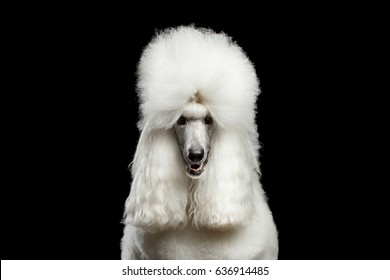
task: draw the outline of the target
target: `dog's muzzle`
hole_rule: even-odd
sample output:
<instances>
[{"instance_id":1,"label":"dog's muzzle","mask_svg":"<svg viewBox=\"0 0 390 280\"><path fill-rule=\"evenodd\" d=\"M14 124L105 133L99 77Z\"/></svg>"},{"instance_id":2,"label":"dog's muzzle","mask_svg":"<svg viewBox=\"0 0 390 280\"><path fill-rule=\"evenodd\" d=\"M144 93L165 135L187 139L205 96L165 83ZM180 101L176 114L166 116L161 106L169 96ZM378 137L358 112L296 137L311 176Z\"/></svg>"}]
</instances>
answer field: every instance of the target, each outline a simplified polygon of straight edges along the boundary
<instances>
[{"instance_id":1,"label":"dog's muzzle","mask_svg":"<svg viewBox=\"0 0 390 280\"><path fill-rule=\"evenodd\" d=\"M206 163L207 165L208 154L208 152L205 158L205 154L204 151L201 147L197 149L190 149L188 155L186 159L187 165L187 175L192 178L196 178L203 174Z\"/></svg>"}]
</instances>

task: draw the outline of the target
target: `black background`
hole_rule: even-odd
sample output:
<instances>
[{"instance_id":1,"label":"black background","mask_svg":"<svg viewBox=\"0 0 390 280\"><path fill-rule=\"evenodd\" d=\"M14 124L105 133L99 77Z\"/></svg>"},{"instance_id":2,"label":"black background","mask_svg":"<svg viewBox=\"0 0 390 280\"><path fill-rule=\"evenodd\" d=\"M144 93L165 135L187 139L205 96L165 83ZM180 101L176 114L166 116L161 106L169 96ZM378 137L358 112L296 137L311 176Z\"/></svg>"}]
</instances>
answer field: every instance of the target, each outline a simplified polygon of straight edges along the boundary
<instances>
[{"instance_id":1,"label":"black background","mask_svg":"<svg viewBox=\"0 0 390 280\"><path fill-rule=\"evenodd\" d=\"M388 211L385 191L389 183L381 178L386 169L379 160L384 157L379 147L384 129L379 123L383 118L384 109L371 75L375 68L370 62L376 61L376 24L350 10L339 11L335 9L321 13L317 8L296 14L286 11L261 9L247 16L239 11L207 15L199 12L189 12L172 15L141 15L137 8L128 9L99 7L73 8L55 7L46 12L35 6L16 9L6 24L6 73L3 77L8 86L3 97L3 127L5 175L2 185L2 259L120 259L121 219L125 200L129 192L130 175L127 167L132 159L138 137L136 126L138 115L135 91L135 70L140 54L157 29L190 24L225 32L238 42L255 65L261 84L262 93L258 101L258 124L262 146L261 157L262 180L279 232L281 259L389 259L389 248L387 223Z\"/></svg>"}]
</instances>

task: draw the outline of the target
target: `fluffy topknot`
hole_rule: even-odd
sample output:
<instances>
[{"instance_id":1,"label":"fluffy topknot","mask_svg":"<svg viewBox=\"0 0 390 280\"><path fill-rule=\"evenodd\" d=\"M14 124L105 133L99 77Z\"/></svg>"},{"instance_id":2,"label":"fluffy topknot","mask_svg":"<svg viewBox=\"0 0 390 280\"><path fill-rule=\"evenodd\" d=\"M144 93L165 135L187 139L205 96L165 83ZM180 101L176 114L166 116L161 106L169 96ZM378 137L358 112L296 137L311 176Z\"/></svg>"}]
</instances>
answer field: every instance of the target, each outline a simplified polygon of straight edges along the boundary
<instances>
[{"instance_id":1,"label":"fluffy topknot","mask_svg":"<svg viewBox=\"0 0 390 280\"><path fill-rule=\"evenodd\" d=\"M145 49L138 65L138 80L137 87L140 103L141 118L139 124L141 130L147 125L149 129L170 128L180 115L186 103L193 101L201 103L207 107L217 122L222 127L239 127L252 131L256 131L254 119L256 112L256 99L260 92L259 83L253 66L241 48L229 37L223 33L217 33L207 29L181 26L177 28L168 29L158 33Z\"/></svg>"}]
</instances>

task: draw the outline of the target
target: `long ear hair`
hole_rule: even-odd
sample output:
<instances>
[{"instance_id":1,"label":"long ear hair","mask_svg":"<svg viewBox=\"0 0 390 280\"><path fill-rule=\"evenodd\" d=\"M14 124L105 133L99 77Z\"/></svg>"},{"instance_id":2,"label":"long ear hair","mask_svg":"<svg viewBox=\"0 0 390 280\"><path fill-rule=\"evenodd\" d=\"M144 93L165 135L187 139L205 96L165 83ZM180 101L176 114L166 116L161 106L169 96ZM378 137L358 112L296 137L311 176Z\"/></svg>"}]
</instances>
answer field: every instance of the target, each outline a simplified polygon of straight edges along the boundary
<instances>
[{"instance_id":1,"label":"long ear hair","mask_svg":"<svg viewBox=\"0 0 390 280\"><path fill-rule=\"evenodd\" d=\"M228 229L243 225L250 222L255 208L255 201L261 191L257 160L257 140L252 139L243 131L236 129L216 128L213 137L208 166L206 168L204 176L199 178L197 188L194 188L192 195L192 207L190 210L193 224L198 227L202 227L218 229Z\"/></svg>"},{"instance_id":2,"label":"long ear hair","mask_svg":"<svg viewBox=\"0 0 390 280\"><path fill-rule=\"evenodd\" d=\"M184 165L179 146L172 129L163 129L151 130L147 123L142 131L132 165L132 182L130 194L125 203L125 211L124 224L130 223L135 226L151 231L156 231L168 228L177 228L183 226L187 223L186 209L188 197L188 179L185 175Z\"/></svg>"}]
</instances>

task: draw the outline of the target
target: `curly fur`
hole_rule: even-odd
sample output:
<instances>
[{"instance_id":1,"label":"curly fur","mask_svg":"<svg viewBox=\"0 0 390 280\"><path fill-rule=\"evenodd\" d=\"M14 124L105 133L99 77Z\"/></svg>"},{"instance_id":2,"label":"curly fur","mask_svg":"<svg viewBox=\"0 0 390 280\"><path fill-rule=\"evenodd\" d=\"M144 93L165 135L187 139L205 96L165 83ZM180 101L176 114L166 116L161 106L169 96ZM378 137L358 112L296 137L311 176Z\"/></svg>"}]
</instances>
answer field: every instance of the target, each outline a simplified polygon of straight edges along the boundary
<instances>
[{"instance_id":1,"label":"curly fur","mask_svg":"<svg viewBox=\"0 0 390 280\"><path fill-rule=\"evenodd\" d=\"M143 52L138 68L138 91L141 117L138 125L141 133L132 165L132 179L131 191L125 205L124 221L125 227L122 243L122 259L276 259L278 252L277 232L259 180L260 174L258 158L259 146L257 128L255 121L257 96L260 92L258 80L253 66L240 47L224 34L217 34L210 30L191 27L181 27L160 32ZM173 127L183 112L184 107L191 102L198 102L205 106L215 121L215 130L212 136L208 163L202 177L195 179L186 176L183 158Z\"/></svg>"}]
</instances>

